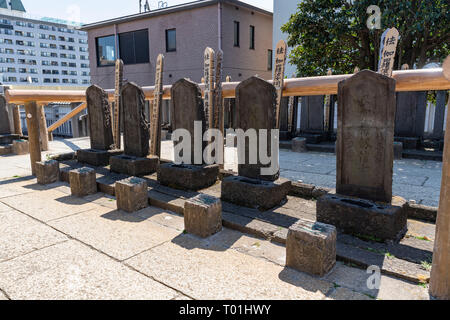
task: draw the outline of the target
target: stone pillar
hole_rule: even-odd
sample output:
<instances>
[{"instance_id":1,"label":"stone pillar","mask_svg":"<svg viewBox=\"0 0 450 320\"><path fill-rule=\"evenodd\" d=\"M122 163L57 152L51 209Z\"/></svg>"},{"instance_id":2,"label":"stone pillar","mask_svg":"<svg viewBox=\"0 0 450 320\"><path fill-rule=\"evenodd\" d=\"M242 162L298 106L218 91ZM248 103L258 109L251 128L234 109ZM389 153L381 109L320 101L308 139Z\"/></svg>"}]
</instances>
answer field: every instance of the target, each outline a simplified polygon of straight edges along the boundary
<instances>
[{"instance_id":1,"label":"stone pillar","mask_svg":"<svg viewBox=\"0 0 450 320\"><path fill-rule=\"evenodd\" d=\"M301 121L300 128L301 136L307 137L307 143L320 143L322 140L324 132L324 96L308 96L302 97L301 116Z\"/></svg>"},{"instance_id":2,"label":"stone pillar","mask_svg":"<svg viewBox=\"0 0 450 320\"><path fill-rule=\"evenodd\" d=\"M106 93L103 89L95 85L91 85L86 91L88 115L89 120L91 148L99 150L110 150L114 144L112 129L112 125L111 112Z\"/></svg>"},{"instance_id":3,"label":"stone pillar","mask_svg":"<svg viewBox=\"0 0 450 320\"><path fill-rule=\"evenodd\" d=\"M446 91L438 91L436 97L436 104L435 115L433 133L433 138L436 139L443 139L444 137L444 127L443 129L444 123L445 112L446 102Z\"/></svg>"},{"instance_id":4,"label":"stone pillar","mask_svg":"<svg viewBox=\"0 0 450 320\"><path fill-rule=\"evenodd\" d=\"M450 265L450 178L450 130L447 129L445 134L445 141L443 159L443 167L440 198L439 207L436 224L436 233L434 245L433 261L431 273L430 288L430 294L438 299L449 300L450 298L450 273L448 269ZM447 128L450 126L450 112L447 113Z\"/></svg>"}]
</instances>

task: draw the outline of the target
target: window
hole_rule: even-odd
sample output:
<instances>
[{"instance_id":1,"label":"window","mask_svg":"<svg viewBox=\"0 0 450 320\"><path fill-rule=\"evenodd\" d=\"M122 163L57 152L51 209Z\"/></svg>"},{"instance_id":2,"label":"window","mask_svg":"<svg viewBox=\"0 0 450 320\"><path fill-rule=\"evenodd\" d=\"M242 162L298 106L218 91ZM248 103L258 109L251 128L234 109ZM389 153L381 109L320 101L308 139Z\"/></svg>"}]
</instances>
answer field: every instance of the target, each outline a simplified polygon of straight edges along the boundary
<instances>
[{"instance_id":1,"label":"window","mask_svg":"<svg viewBox=\"0 0 450 320\"><path fill-rule=\"evenodd\" d=\"M97 65L100 66L110 66L115 64L116 57L115 54L115 38L112 34L112 36L108 36L99 38L96 39L97 59Z\"/></svg>"},{"instance_id":2,"label":"window","mask_svg":"<svg viewBox=\"0 0 450 320\"><path fill-rule=\"evenodd\" d=\"M249 48L253 50L255 49L255 28L254 26L250 26L250 46Z\"/></svg>"},{"instance_id":3,"label":"window","mask_svg":"<svg viewBox=\"0 0 450 320\"><path fill-rule=\"evenodd\" d=\"M273 56L273 52L272 50L268 50L268 53L267 70L270 71L272 70Z\"/></svg>"},{"instance_id":4,"label":"window","mask_svg":"<svg viewBox=\"0 0 450 320\"><path fill-rule=\"evenodd\" d=\"M166 30L166 52L175 52L176 50L176 29L170 29Z\"/></svg>"},{"instance_id":5,"label":"window","mask_svg":"<svg viewBox=\"0 0 450 320\"><path fill-rule=\"evenodd\" d=\"M240 23L238 21L234 21L234 45L235 47L239 47L240 45Z\"/></svg>"},{"instance_id":6,"label":"window","mask_svg":"<svg viewBox=\"0 0 450 320\"><path fill-rule=\"evenodd\" d=\"M120 56L124 63L125 64L130 64L149 63L149 49L148 34L148 30L140 30L137 31L119 34L119 42Z\"/></svg>"}]
</instances>

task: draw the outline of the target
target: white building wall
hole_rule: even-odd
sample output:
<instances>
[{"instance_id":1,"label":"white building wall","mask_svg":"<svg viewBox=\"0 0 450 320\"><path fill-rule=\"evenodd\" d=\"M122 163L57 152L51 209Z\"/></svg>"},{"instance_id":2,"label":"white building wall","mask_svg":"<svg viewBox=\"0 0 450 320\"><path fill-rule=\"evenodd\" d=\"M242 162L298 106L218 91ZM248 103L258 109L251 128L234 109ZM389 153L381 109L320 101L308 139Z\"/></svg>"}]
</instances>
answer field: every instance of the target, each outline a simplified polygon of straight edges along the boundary
<instances>
[{"instance_id":1,"label":"white building wall","mask_svg":"<svg viewBox=\"0 0 450 320\"><path fill-rule=\"evenodd\" d=\"M288 35L282 32L281 29L282 25L286 24L290 18L290 16L296 11L298 4L302 1L298 0L274 0L273 31L273 38L274 54L275 52L276 45L280 39L287 41ZM296 66L289 64L289 57L287 62L286 67L285 75L289 78L296 72ZM289 48L288 55L290 54L291 48ZM275 59L275 53L274 56Z\"/></svg>"}]
</instances>

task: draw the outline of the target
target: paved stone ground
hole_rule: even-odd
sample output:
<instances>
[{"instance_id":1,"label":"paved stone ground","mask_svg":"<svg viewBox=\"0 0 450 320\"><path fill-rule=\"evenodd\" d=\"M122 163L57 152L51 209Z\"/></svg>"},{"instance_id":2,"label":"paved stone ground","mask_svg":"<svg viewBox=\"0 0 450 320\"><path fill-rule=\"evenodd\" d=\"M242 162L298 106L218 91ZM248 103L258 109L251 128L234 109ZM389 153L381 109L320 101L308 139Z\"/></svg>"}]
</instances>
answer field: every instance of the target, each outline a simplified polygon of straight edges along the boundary
<instances>
[{"instance_id":1,"label":"paved stone ground","mask_svg":"<svg viewBox=\"0 0 450 320\"><path fill-rule=\"evenodd\" d=\"M419 204L437 207L439 203L442 169L442 163L435 161L426 161L410 159L404 159L394 161L393 193L408 200L414 200ZM304 153L296 153L280 149L280 156L281 176L295 181L299 180L313 185L331 188L335 188L336 160L334 154L312 152ZM12 177L10 166L16 168L15 174L20 176L30 174L29 156L12 156L2 157L2 163L6 160L7 165L0 165L0 178ZM82 148L89 148L89 138L78 138L72 139L56 140L50 143L51 151L43 154L43 160L46 154L53 154L73 151ZM236 149L227 149L225 153L226 164L225 168L237 171L236 165L237 161ZM163 141L162 158L173 161L173 151L170 141Z\"/></svg>"},{"instance_id":2,"label":"paved stone ground","mask_svg":"<svg viewBox=\"0 0 450 320\"><path fill-rule=\"evenodd\" d=\"M184 221L180 215L151 206L132 215L116 210L116 199L100 193L84 198L72 198L68 185L62 182L40 187L30 175L29 156L7 156L0 159L0 299L298 299L429 299L427 288L388 276L382 275L380 290L370 290L367 286L368 274L363 270L350 267L339 262L330 274L323 278L316 278L284 267L286 247L228 229L206 240L183 233ZM76 140L51 142L51 153L66 152L71 148L86 147L89 143L85 138ZM282 159L289 160L293 154L283 152Z\"/></svg>"}]
</instances>

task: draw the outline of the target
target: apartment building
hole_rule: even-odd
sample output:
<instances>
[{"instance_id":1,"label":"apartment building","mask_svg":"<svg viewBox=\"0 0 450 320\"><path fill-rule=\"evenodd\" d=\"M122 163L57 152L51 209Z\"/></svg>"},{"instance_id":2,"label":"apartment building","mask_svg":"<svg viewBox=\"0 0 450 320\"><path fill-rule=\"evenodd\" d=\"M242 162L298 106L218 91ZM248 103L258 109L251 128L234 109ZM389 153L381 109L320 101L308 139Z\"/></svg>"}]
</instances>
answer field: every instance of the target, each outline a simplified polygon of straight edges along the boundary
<instances>
[{"instance_id":1,"label":"apartment building","mask_svg":"<svg viewBox=\"0 0 450 320\"><path fill-rule=\"evenodd\" d=\"M154 84L155 65L158 54L163 53L165 57L164 72L164 84L171 84L181 78L189 78L199 83L203 75L203 56L206 46L216 50L220 49L224 52L223 71L224 78L229 75L235 82L256 75L268 80L272 78L273 51L272 46L272 13L236 0L201 0L193 2L85 25L80 29L88 32L88 42L90 50L91 82L105 88L114 88L114 59L121 58L124 62L124 78L143 86Z\"/></svg>"},{"instance_id":2,"label":"apartment building","mask_svg":"<svg viewBox=\"0 0 450 320\"><path fill-rule=\"evenodd\" d=\"M48 18L34 18L28 14L20 0L0 0L0 81L1 85L32 86L90 86L90 70L87 32L76 29L80 26L71 22Z\"/></svg>"}]
</instances>

